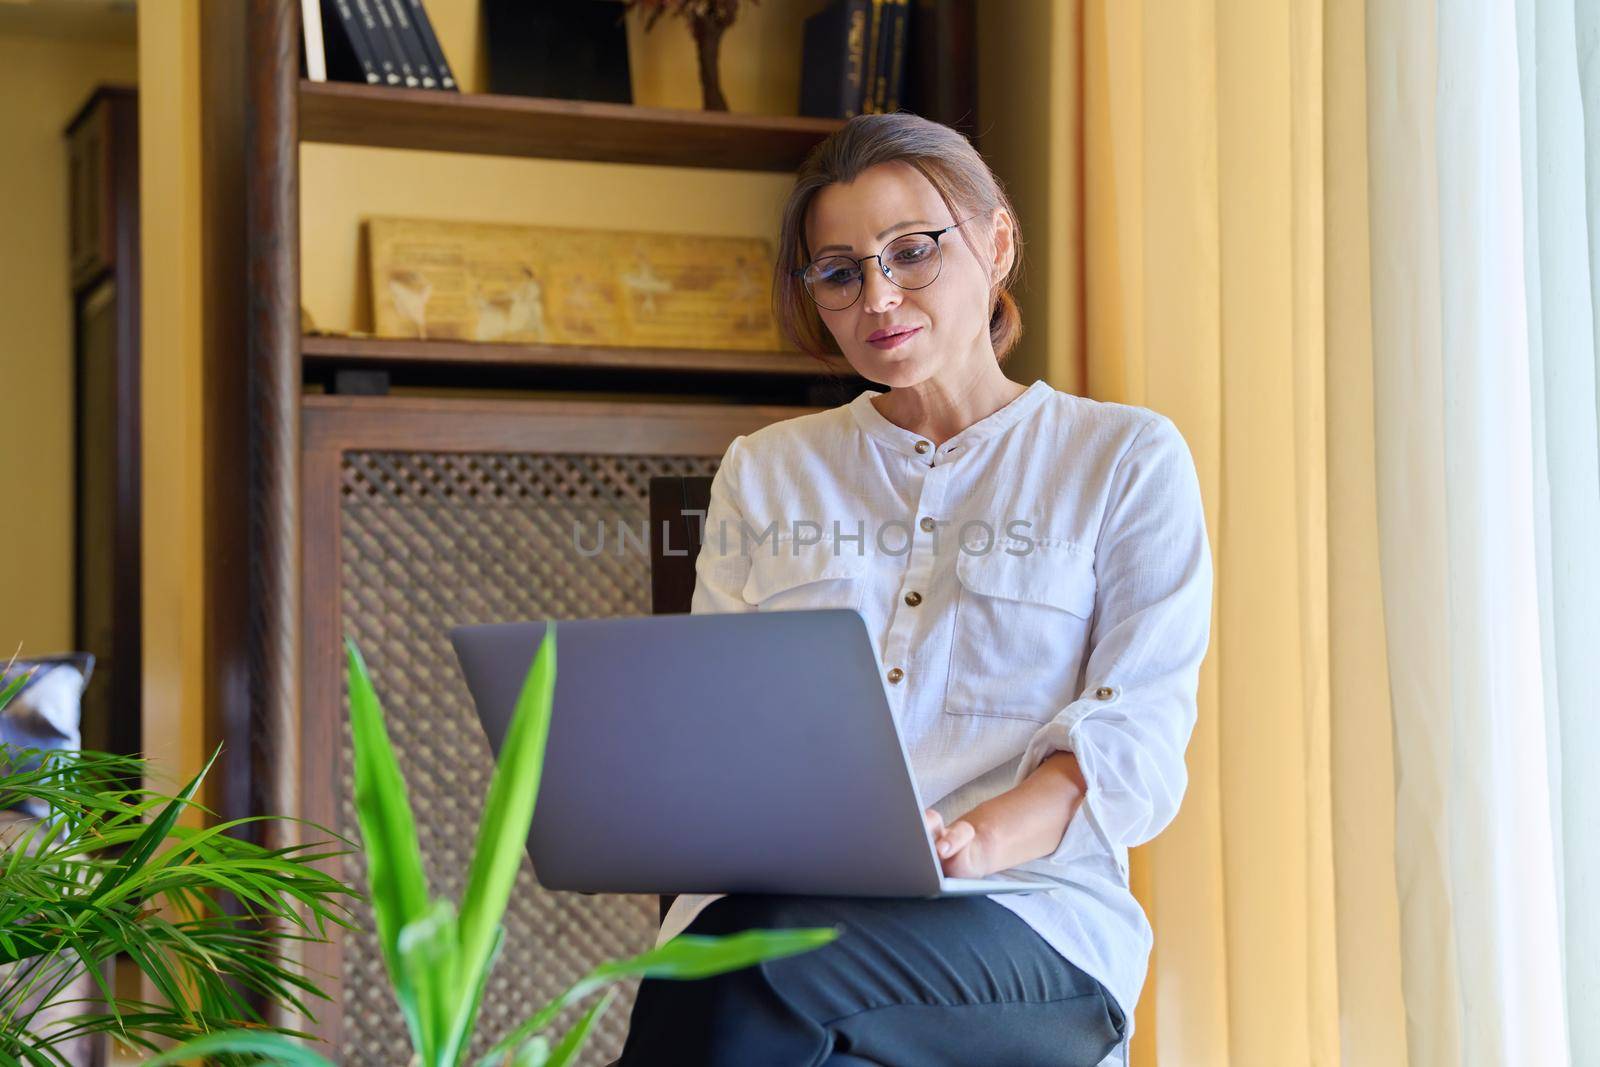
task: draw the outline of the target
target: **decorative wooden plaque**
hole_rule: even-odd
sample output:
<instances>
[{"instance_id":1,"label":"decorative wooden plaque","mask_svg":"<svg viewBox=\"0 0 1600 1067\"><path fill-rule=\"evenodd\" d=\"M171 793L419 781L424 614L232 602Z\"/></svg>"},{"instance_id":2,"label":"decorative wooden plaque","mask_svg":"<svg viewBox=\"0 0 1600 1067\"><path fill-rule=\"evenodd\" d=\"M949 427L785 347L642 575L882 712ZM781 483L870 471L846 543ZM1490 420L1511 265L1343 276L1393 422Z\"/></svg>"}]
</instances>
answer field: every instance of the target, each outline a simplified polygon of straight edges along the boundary
<instances>
[{"instance_id":1,"label":"decorative wooden plaque","mask_svg":"<svg viewBox=\"0 0 1600 1067\"><path fill-rule=\"evenodd\" d=\"M771 249L767 241L755 239L383 217L367 219L374 326L378 336L518 343L775 351L782 348L770 308Z\"/></svg>"}]
</instances>

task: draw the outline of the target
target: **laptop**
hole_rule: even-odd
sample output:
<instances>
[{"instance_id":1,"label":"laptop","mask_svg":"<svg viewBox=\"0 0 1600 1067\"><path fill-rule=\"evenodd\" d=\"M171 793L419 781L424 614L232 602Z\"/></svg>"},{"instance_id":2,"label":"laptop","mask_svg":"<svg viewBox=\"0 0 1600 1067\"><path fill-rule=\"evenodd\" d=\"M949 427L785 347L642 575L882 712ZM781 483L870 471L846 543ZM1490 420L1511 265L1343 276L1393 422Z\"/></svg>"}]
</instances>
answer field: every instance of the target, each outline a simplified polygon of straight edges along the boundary
<instances>
[{"instance_id":1,"label":"laptop","mask_svg":"<svg viewBox=\"0 0 1600 1067\"><path fill-rule=\"evenodd\" d=\"M757 893L923 898L1053 890L1057 884L996 874L982 879L946 878L924 823L922 804L883 684L883 673L863 619L854 609L810 609L767 613L686 614L568 620L555 623L557 674L545 760L528 846L536 878L545 888L594 893ZM457 627L449 633L486 735L497 757L518 695L547 626L545 620Z\"/></svg>"}]
</instances>

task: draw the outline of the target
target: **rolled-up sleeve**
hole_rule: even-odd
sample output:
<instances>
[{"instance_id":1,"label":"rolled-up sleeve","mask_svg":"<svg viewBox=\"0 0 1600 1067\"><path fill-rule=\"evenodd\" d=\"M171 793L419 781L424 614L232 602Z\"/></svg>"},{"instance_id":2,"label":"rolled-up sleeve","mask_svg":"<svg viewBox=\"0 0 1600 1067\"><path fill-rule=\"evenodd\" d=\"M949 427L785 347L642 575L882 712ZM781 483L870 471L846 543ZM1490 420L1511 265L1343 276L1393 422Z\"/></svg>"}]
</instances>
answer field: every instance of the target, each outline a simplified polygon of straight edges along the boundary
<instances>
[{"instance_id":1,"label":"rolled-up sleeve","mask_svg":"<svg viewBox=\"0 0 1600 1067\"><path fill-rule=\"evenodd\" d=\"M748 578L751 565L749 554L744 551L740 530L744 517L739 502L740 434L730 443L713 478L702 530L702 544L695 562L696 579L690 610L692 614L746 612L756 609L743 598L742 592Z\"/></svg>"},{"instance_id":2,"label":"rolled-up sleeve","mask_svg":"<svg viewBox=\"0 0 1600 1067\"><path fill-rule=\"evenodd\" d=\"M1126 849L1151 840L1174 819L1188 782L1184 756L1196 719L1199 669L1209 644L1212 597L1212 563L1195 465L1185 441L1169 418L1158 415L1135 435L1119 462L1110 485L1096 550L1096 605L1082 693L1029 738L1013 784L1019 784L1058 749L1075 753L1087 788L1084 799L1050 860L1064 859L1084 846L1082 821L1100 837L1126 876Z\"/></svg>"}]
</instances>

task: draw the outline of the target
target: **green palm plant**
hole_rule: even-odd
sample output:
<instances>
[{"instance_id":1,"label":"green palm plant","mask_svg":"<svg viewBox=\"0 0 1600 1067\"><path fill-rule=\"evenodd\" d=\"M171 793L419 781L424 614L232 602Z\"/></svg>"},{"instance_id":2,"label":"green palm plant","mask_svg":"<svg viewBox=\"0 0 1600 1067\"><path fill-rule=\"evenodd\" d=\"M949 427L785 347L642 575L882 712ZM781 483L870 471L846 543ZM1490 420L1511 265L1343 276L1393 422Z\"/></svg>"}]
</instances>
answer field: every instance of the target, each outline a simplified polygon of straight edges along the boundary
<instances>
[{"instance_id":1,"label":"green palm plant","mask_svg":"<svg viewBox=\"0 0 1600 1067\"><path fill-rule=\"evenodd\" d=\"M455 1067L464 1062L474 1032L481 998L503 936L502 919L530 829L548 734L556 668L556 638L553 624L543 639L521 689L489 788L460 907L430 896L406 788L363 657L353 641L346 638L358 821L368 861L368 880L378 937L395 995L412 1039L415 1067ZM749 931L725 937L682 934L656 949L622 960L603 963L494 1044L475 1067L563 1067L571 1063L614 995L614 983L632 977L698 979L819 947L838 936L837 928L825 928ZM250 1053L294 1067L331 1067L328 1059L279 1035L237 1031L200 1039L146 1063L155 1067L199 1055ZM602 989L607 990L554 1044L542 1033L563 1011Z\"/></svg>"},{"instance_id":2,"label":"green palm plant","mask_svg":"<svg viewBox=\"0 0 1600 1067\"><path fill-rule=\"evenodd\" d=\"M349 887L319 870L318 863L339 854L324 846L264 847L232 835L250 820L223 822L200 830L179 823L186 809L202 810L194 799L206 770L171 797L139 786L146 768L139 759L92 752L47 752L0 745L0 811L32 800L49 813L42 819L17 821L0 843L0 1066L57 1067L70 1063L64 1050L87 1035L112 1034L133 1048L154 1052L163 1044L232 1026L270 1030L257 1007L262 1004L304 1013L321 993L290 961L295 942L324 938L329 924L347 924ZM105 964L123 954L149 979L159 1000L117 999L104 978ZM1 710L28 680L24 675L0 692ZM99 991L91 1001L73 993L87 983Z\"/></svg>"}]
</instances>

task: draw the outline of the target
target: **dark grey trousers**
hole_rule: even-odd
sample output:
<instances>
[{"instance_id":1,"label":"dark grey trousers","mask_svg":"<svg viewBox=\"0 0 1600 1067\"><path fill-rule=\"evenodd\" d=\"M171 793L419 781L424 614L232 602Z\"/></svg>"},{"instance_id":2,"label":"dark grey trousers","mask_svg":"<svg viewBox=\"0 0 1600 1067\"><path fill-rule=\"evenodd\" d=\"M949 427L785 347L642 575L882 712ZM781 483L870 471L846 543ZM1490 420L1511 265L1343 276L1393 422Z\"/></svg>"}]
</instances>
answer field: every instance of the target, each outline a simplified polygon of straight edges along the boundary
<instances>
[{"instance_id":1,"label":"dark grey trousers","mask_svg":"<svg viewBox=\"0 0 1600 1067\"><path fill-rule=\"evenodd\" d=\"M1093 1067L1118 1045L1125 1027L1124 1016L1102 985L1060 955L1014 913L985 897L916 900L734 894L709 903L685 932L722 935L752 928L838 926L840 938L820 949L698 981L646 979L640 985L619 1067L979 1067Z\"/></svg>"}]
</instances>

